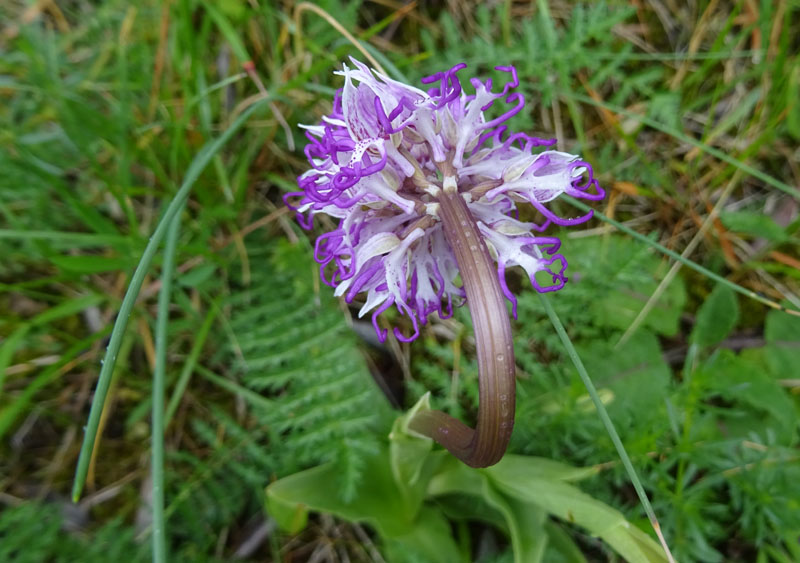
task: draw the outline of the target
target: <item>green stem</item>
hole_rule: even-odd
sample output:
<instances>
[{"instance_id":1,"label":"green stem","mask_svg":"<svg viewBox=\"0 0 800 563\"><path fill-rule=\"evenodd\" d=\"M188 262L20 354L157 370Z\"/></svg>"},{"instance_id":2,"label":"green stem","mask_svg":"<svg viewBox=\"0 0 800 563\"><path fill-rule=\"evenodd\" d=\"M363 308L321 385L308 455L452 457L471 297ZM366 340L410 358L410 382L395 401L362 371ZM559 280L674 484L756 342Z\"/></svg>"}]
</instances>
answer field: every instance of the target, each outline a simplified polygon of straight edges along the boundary
<instances>
[{"instance_id":1,"label":"green stem","mask_svg":"<svg viewBox=\"0 0 800 563\"><path fill-rule=\"evenodd\" d=\"M170 222L166 240L160 290L157 306L158 310L155 334L155 365L152 392L152 419L151 442L152 449L151 462L152 492L152 558L155 563L165 563L167 559L167 548L164 509L164 454L166 357L168 334L169 308L170 308L172 283L177 243L180 227L180 209Z\"/></svg>"}]
</instances>

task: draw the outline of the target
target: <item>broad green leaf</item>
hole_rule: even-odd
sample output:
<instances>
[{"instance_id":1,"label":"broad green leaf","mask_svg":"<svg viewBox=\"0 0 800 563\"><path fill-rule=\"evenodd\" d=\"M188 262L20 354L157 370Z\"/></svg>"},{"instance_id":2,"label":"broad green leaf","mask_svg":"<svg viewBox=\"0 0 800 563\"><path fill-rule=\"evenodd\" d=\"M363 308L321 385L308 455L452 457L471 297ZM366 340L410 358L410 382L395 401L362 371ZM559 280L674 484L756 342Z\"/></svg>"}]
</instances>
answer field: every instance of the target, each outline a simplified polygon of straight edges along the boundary
<instances>
[{"instance_id":1,"label":"broad green leaf","mask_svg":"<svg viewBox=\"0 0 800 563\"><path fill-rule=\"evenodd\" d=\"M421 410L430 410L430 393L426 393L407 413L396 419L389 437L390 441L390 456L391 470L396 484L406 500L408 512L414 513L418 510L423 500L427 486L432 474L434 467L438 465L444 454L441 450L431 457L434 441L408 429L409 421Z\"/></svg>"},{"instance_id":2,"label":"broad green leaf","mask_svg":"<svg viewBox=\"0 0 800 563\"><path fill-rule=\"evenodd\" d=\"M418 480L424 461L433 448L433 440L410 430L408 426L410 422L418 412L430 410L430 393L426 393L420 399L407 413L397 418L390 434L390 452L392 464L392 471L398 483L413 483Z\"/></svg>"},{"instance_id":3,"label":"broad green leaf","mask_svg":"<svg viewBox=\"0 0 800 563\"><path fill-rule=\"evenodd\" d=\"M330 485L336 482L336 467L331 464L320 466L288 476L269 485L266 490L269 514L283 517L283 525L290 523L285 516L291 512L291 507L301 505L310 510L329 513L350 521L368 523L376 528L382 536L398 536L411 533L414 526L415 515L407 512L403 500L403 496L395 484L388 461L388 450L382 448L377 455L369 456L366 460L365 472L367 476L359 486L351 502L342 501L340 492Z\"/></svg>"},{"instance_id":4,"label":"broad green leaf","mask_svg":"<svg viewBox=\"0 0 800 563\"><path fill-rule=\"evenodd\" d=\"M425 561L459 561L459 551L452 537L449 525L440 510L425 505L412 512L407 509L404 495L394 481L389 464L389 451L384 448L366 460L366 478L357 489L355 497L349 502L342 501L342 495L330 485L335 481L336 467L331 463L288 476L267 487L267 510L283 528L296 533L304 526L307 510L329 513L352 522L363 522L373 526L391 547L403 546L399 553L413 554Z\"/></svg>"},{"instance_id":5,"label":"broad green leaf","mask_svg":"<svg viewBox=\"0 0 800 563\"><path fill-rule=\"evenodd\" d=\"M702 347L711 347L717 345L727 337L738 321L739 311L737 300L735 295L731 289L723 285L718 285L711 293L699 309L694 328L691 334L690 340Z\"/></svg>"},{"instance_id":6,"label":"broad green leaf","mask_svg":"<svg viewBox=\"0 0 800 563\"><path fill-rule=\"evenodd\" d=\"M548 543L546 547L545 557L548 563L586 563L587 561L584 555L573 539L564 529L562 525L553 521L549 521L545 523L545 529L548 535Z\"/></svg>"},{"instance_id":7,"label":"broad green leaf","mask_svg":"<svg viewBox=\"0 0 800 563\"><path fill-rule=\"evenodd\" d=\"M267 488L266 509L270 516L274 518L280 528L291 534L298 534L307 526L309 511L307 505L296 501L295 495L299 494L300 483L288 484L281 484L288 490L272 492ZM324 466L320 466L307 471L305 477L312 478L317 475L321 477L325 476L329 468Z\"/></svg>"},{"instance_id":8,"label":"broad green leaf","mask_svg":"<svg viewBox=\"0 0 800 563\"><path fill-rule=\"evenodd\" d=\"M442 465L439 472L430 480L427 492L429 496L435 496L460 493L476 496L481 496L483 488L483 480L479 472L459 462L454 458L450 456Z\"/></svg>"},{"instance_id":9,"label":"broad green leaf","mask_svg":"<svg viewBox=\"0 0 800 563\"><path fill-rule=\"evenodd\" d=\"M507 495L541 507L551 514L567 522L580 525L593 534L600 535L610 529L627 524L623 515L617 511L567 483L534 477L524 479L506 480L493 475L490 469L485 471L493 484Z\"/></svg>"},{"instance_id":10,"label":"broad green leaf","mask_svg":"<svg viewBox=\"0 0 800 563\"><path fill-rule=\"evenodd\" d=\"M507 535L510 534L505 517L496 508L489 504L484 497L480 496L458 494L440 495L435 498L437 506L441 508L447 517L455 521L462 521L483 522L501 531Z\"/></svg>"},{"instance_id":11,"label":"broad green leaf","mask_svg":"<svg viewBox=\"0 0 800 563\"><path fill-rule=\"evenodd\" d=\"M765 238L771 242L781 242L787 239L786 231L781 227L770 217L765 214L747 211L720 212L720 218L725 227L733 231L757 237Z\"/></svg>"},{"instance_id":12,"label":"broad green leaf","mask_svg":"<svg viewBox=\"0 0 800 563\"><path fill-rule=\"evenodd\" d=\"M176 280L181 286L193 288L198 286L203 282L209 278L216 272L217 268L216 264L205 264L194 268L185 274L178 276Z\"/></svg>"},{"instance_id":13,"label":"broad green leaf","mask_svg":"<svg viewBox=\"0 0 800 563\"><path fill-rule=\"evenodd\" d=\"M63 302L43 312L35 317L30 323L37 326L46 324L81 312L104 301L106 296L99 294L88 294L72 299Z\"/></svg>"},{"instance_id":14,"label":"broad green leaf","mask_svg":"<svg viewBox=\"0 0 800 563\"><path fill-rule=\"evenodd\" d=\"M589 533L599 536L627 560L635 563L642 562L659 562L666 561L666 557L660 547L648 536L629 523L620 512L584 493L575 487L566 483L538 478L516 479L512 481L501 480L491 474L490 469L485 472L496 487L510 497L522 502L535 504L554 516L585 528Z\"/></svg>"},{"instance_id":15,"label":"broad green leaf","mask_svg":"<svg viewBox=\"0 0 800 563\"><path fill-rule=\"evenodd\" d=\"M648 451L655 446L656 435L651 431L664 423L664 400L667 395L671 375L669 367L664 360L658 339L649 331L641 329L619 348L615 348L612 342L597 339L579 347L580 356L591 372L592 379L596 386L601 386L613 394L613 398L607 405L608 412L623 437L636 436L645 441L635 446ZM583 389L583 384L575 381L576 388ZM652 429L646 433L641 431L642 427ZM625 444L631 448L635 444Z\"/></svg>"},{"instance_id":16,"label":"broad green leaf","mask_svg":"<svg viewBox=\"0 0 800 563\"><path fill-rule=\"evenodd\" d=\"M797 422L797 410L787 391L781 387L777 380L769 375L759 360L764 360L760 355L737 355L730 350L722 349L705 363L700 369L708 385L727 400L736 402L736 408L723 409L715 411L718 418L725 426L727 436L745 438L754 432L763 435L767 433L776 434L783 440L794 440L794 429Z\"/></svg>"},{"instance_id":17,"label":"broad green leaf","mask_svg":"<svg viewBox=\"0 0 800 563\"><path fill-rule=\"evenodd\" d=\"M665 273L664 263L638 242L618 236L606 238L565 239L562 253L570 259L567 273L570 278L568 290L557 296L558 300L580 301L580 314L585 318L587 314L594 325L626 330L637 316ZM686 299L682 278L675 278L667 288L643 323L643 327L668 336L673 336L678 332L680 318Z\"/></svg>"},{"instance_id":18,"label":"broad green leaf","mask_svg":"<svg viewBox=\"0 0 800 563\"><path fill-rule=\"evenodd\" d=\"M484 479L483 488L483 496L488 503L504 515L510 534L512 546L516 563L534 563L542 561L547 543L547 536L544 526L547 519L547 513L539 507L532 503L522 501L515 497L506 496L492 486L489 479Z\"/></svg>"},{"instance_id":19,"label":"broad green leaf","mask_svg":"<svg viewBox=\"0 0 800 563\"><path fill-rule=\"evenodd\" d=\"M780 378L795 378L800 372L800 318L792 316L780 311L770 311L766 317L765 332L766 345L768 363L774 375Z\"/></svg>"},{"instance_id":20,"label":"broad green leaf","mask_svg":"<svg viewBox=\"0 0 800 563\"><path fill-rule=\"evenodd\" d=\"M505 459L495 466L479 470L469 468L451 459L442 465L442 470L430 482L428 493L433 496L459 494L467 494L482 498L505 517L508 531L515 543L516 561L536 560L546 546L540 544L542 532L535 529L538 521L537 508L572 524L576 524L605 540L627 560L637 562L660 562L666 560L659 546L645 534L627 522L621 513L565 482L563 478L574 478L580 474L580 469L559 467L556 462L549 463L538 458L526 458L522 456L512 456L511 462L504 467ZM523 538L522 533L533 536Z\"/></svg>"},{"instance_id":21,"label":"broad green leaf","mask_svg":"<svg viewBox=\"0 0 800 563\"><path fill-rule=\"evenodd\" d=\"M95 255L79 255L75 256L51 256L50 261L63 270L85 274L106 272L111 271L128 270L133 266L134 262L131 258L119 257L111 257Z\"/></svg>"},{"instance_id":22,"label":"broad green leaf","mask_svg":"<svg viewBox=\"0 0 800 563\"><path fill-rule=\"evenodd\" d=\"M389 538L387 542L387 553L389 561L416 563L423 562L429 563L452 562L457 563L463 560L452 535L450 524L439 509L425 506L419 513L411 530L407 533Z\"/></svg>"},{"instance_id":23,"label":"broad green leaf","mask_svg":"<svg viewBox=\"0 0 800 563\"><path fill-rule=\"evenodd\" d=\"M497 464L486 470L496 478L505 481L521 480L530 477L534 477L559 481L571 482L583 480L598 473L598 469L594 467L576 467L546 458L506 454Z\"/></svg>"},{"instance_id":24,"label":"broad green leaf","mask_svg":"<svg viewBox=\"0 0 800 563\"><path fill-rule=\"evenodd\" d=\"M494 487L488 474L504 463L508 455L499 464L485 470L478 470L470 468L451 457L442 466L443 470L431 480L428 492L431 496L460 495L467 494L481 500L480 504L492 509L479 519L496 525L508 533L511 539L516 562L521 563L540 561L546 545L546 537L543 527L546 517L545 512L538 506L529 502L524 502L515 497L509 497ZM510 481L517 480L514 469L523 469L525 458L521 456L510 456L517 460L510 463L510 467L500 471ZM495 514L496 510L503 518L503 525L499 526ZM534 473L539 458L530 458ZM470 510L461 517L474 516L474 511Z\"/></svg>"},{"instance_id":25,"label":"broad green leaf","mask_svg":"<svg viewBox=\"0 0 800 563\"><path fill-rule=\"evenodd\" d=\"M638 562L657 562L668 561L662 548L640 529L626 522L625 525L615 527L606 531L601 537L619 553L629 561L633 563Z\"/></svg>"}]
</instances>

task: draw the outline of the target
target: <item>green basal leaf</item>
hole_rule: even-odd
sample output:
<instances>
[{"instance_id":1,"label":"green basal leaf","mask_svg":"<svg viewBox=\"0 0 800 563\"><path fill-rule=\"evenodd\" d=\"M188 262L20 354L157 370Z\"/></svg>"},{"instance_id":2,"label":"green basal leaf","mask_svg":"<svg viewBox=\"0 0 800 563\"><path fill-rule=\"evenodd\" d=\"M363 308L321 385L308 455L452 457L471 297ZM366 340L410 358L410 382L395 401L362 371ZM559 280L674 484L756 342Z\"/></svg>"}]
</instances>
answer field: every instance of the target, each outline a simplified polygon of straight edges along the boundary
<instances>
[{"instance_id":1,"label":"green basal leaf","mask_svg":"<svg viewBox=\"0 0 800 563\"><path fill-rule=\"evenodd\" d=\"M342 501L341 494L330 484L336 482L336 467L328 464L300 472L281 479L266 488L269 513L277 518L288 513L291 506L302 506L312 511L329 513L349 521L370 523L383 536L392 537L410 533L413 529L415 514L408 513L401 494L394 482L388 462L388 450L382 449L378 454L365 459L365 470L369 478L363 480L357 489L354 498L349 502ZM280 524L284 525L290 523L284 518Z\"/></svg>"},{"instance_id":2,"label":"green basal leaf","mask_svg":"<svg viewBox=\"0 0 800 563\"><path fill-rule=\"evenodd\" d=\"M494 527L508 536L510 533L505 516L493 506L488 503L485 498L481 496L459 494L447 494L436 497L436 503L447 517L454 521L481 522Z\"/></svg>"},{"instance_id":3,"label":"green basal leaf","mask_svg":"<svg viewBox=\"0 0 800 563\"><path fill-rule=\"evenodd\" d=\"M578 546L569 534L564 530L563 526L552 521L548 521L545 525L545 529L548 535L548 544L546 548L545 556L548 563L586 563L587 561L584 555Z\"/></svg>"},{"instance_id":4,"label":"green basal leaf","mask_svg":"<svg viewBox=\"0 0 800 563\"><path fill-rule=\"evenodd\" d=\"M689 338L692 342L702 347L712 347L723 341L730 333L737 323L739 316L739 309L736 297L731 289L722 285L717 285L700 308L698 312L695 326Z\"/></svg>"},{"instance_id":5,"label":"green basal leaf","mask_svg":"<svg viewBox=\"0 0 800 563\"><path fill-rule=\"evenodd\" d=\"M392 474L398 488L403 495L409 512L414 513L419 509L424 498L425 492L435 467L437 467L445 454L441 451L431 456L434 441L409 429L408 424L419 410L430 410L430 393L426 393L407 413L396 419L389 437L390 441L389 454Z\"/></svg>"},{"instance_id":6,"label":"green basal leaf","mask_svg":"<svg viewBox=\"0 0 800 563\"><path fill-rule=\"evenodd\" d=\"M645 562L658 562L667 561L663 549L644 532L638 528L626 522L624 525L611 528L599 535L620 554L632 563Z\"/></svg>"},{"instance_id":7,"label":"green basal leaf","mask_svg":"<svg viewBox=\"0 0 800 563\"><path fill-rule=\"evenodd\" d=\"M317 476L325 476L329 468L322 466L307 471L302 479L298 474L292 475L296 479L288 481L284 479L277 482L281 484L274 488L268 488L266 498L266 510L275 520L280 528L291 534L296 534L303 530L307 524L308 518L308 509L306 505L295 500L301 493L303 487L309 485L303 481L313 479Z\"/></svg>"},{"instance_id":8,"label":"green basal leaf","mask_svg":"<svg viewBox=\"0 0 800 563\"><path fill-rule=\"evenodd\" d=\"M402 489L397 485L392 474L389 450L382 448L377 453L365 459L365 471L369 478L361 483L351 501L345 503L340 493L329 485L335 481L336 466L329 464L304 471L279 480L267 487L267 510L286 531L296 533L304 527L308 510L329 513L348 521L366 523L374 527L387 542L389 549L397 554L404 554L402 558L391 560L460 561L460 556L447 520L440 509L406 502L408 485ZM413 555L416 559L406 559Z\"/></svg>"},{"instance_id":9,"label":"green basal leaf","mask_svg":"<svg viewBox=\"0 0 800 563\"><path fill-rule=\"evenodd\" d=\"M426 563L452 562L456 563L464 560L459 551L458 547L453 539L450 524L439 509L425 506L421 509L410 531L405 534L389 538L387 542L387 549L388 561Z\"/></svg>"},{"instance_id":10,"label":"green basal leaf","mask_svg":"<svg viewBox=\"0 0 800 563\"><path fill-rule=\"evenodd\" d=\"M427 394L409 412L396 420L390 435L390 445L365 459L365 472L369 477L359 485L352 500L346 501L330 484L335 482L336 466L328 464L294 474L267 487L267 509L283 529L296 534L306 525L308 510L328 513L352 522L363 522L373 526L385 541L392 560L457 561L461 559L446 517L462 520L477 519L491 524L509 534L516 563L542 562L548 543L547 516L552 515L585 528L590 533L601 537L629 561L662 561L659 547L645 534L629 524L621 513L567 484L596 474L596 468L576 468L549 459L509 455L496 465L485 469L471 469L443 451L432 452L432 441L407 430L408 421L421 409L431 408ZM442 499L435 508L423 501L433 498ZM555 542L569 552L569 546L560 538Z\"/></svg>"},{"instance_id":11,"label":"green basal leaf","mask_svg":"<svg viewBox=\"0 0 800 563\"><path fill-rule=\"evenodd\" d=\"M514 497L510 497L503 494L492 485L489 479L485 479L483 485L483 498L504 516L509 530L515 561L535 563L543 560L544 553L548 542L548 537L544 527L547 517L547 513L534 504L523 502Z\"/></svg>"},{"instance_id":12,"label":"green basal leaf","mask_svg":"<svg viewBox=\"0 0 800 563\"><path fill-rule=\"evenodd\" d=\"M495 478L505 481L511 482L531 477L535 477L557 481L573 482L580 481L598 473L598 469L594 467L575 467L553 460L545 458L506 454L503 459L489 470Z\"/></svg>"},{"instance_id":13,"label":"green basal leaf","mask_svg":"<svg viewBox=\"0 0 800 563\"><path fill-rule=\"evenodd\" d=\"M481 473L478 471L458 462L455 458L449 457L443 463L439 471L431 480L428 486L427 492L429 496L435 497L440 495L455 494L466 494L476 496L482 496L483 486L483 479Z\"/></svg>"},{"instance_id":14,"label":"green basal leaf","mask_svg":"<svg viewBox=\"0 0 800 563\"><path fill-rule=\"evenodd\" d=\"M603 539L621 555L631 562L651 562L666 561L666 557L660 547L648 536L625 520L624 516L616 510L584 493L575 487L564 482L536 477L508 480L501 474L493 474L491 467L484 471L494 486L508 497L537 506L553 516L585 528L588 532Z\"/></svg>"},{"instance_id":15,"label":"green basal leaf","mask_svg":"<svg viewBox=\"0 0 800 563\"><path fill-rule=\"evenodd\" d=\"M453 458L449 458L442 466L443 470L432 479L428 491L431 496L443 496L448 499L452 499L452 495L467 494L477 499L477 505L469 508L482 507L492 509L479 519L495 525L510 535L516 562L541 561L548 540L543 527L547 515L542 509L533 504L519 501L516 497L509 497L495 487L487 476L487 470L478 470L470 468L460 463ZM511 456L519 459L509 465L520 469L526 459L521 456ZM460 518L474 517L476 510L469 510L461 513ZM513 470L506 472L511 480L515 479ZM497 516L502 517L502 522L497 522ZM531 458L536 466L537 458ZM508 456L497 465L502 465ZM456 501L450 500L451 505Z\"/></svg>"},{"instance_id":16,"label":"green basal leaf","mask_svg":"<svg viewBox=\"0 0 800 563\"><path fill-rule=\"evenodd\" d=\"M423 395L419 400L406 414L397 418L389 435L393 474L399 483L413 483L417 481L424 461L433 448L433 440L410 429L408 424L419 411L431 410L430 401L430 392Z\"/></svg>"},{"instance_id":17,"label":"green basal leaf","mask_svg":"<svg viewBox=\"0 0 800 563\"><path fill-rule=\"evenodd\" d=\"M509 496L533 503L543 508L549 513L570 523L581 525L593 534L600 535L607 530L625 524L625 518L621 513L584 493L577 488L567 483L534 477L509 481L500 476L492 475L491 469L487 469L486 473L497 488Z\"/></svg>"},{"instance_id":18,"label":"green basal leaf","mask_svg":"<svg viewBox=\"0 0 800 563\"><path fill-rule=\"evenodd\" d=\"M495 466L479 470L469 468L451 458L444 462L439 473L431 479L427 494L435 497L466 494L480 498L504 517L506 529L511 537L516 561L520 563L541 560L548 541L543 518L548 514L584 528L591 534L599 536L629 561L656 562L666 560L659 546L642 531L628 523L620 512L587 495L564 481L581 479L597 472L592 468L576 468L540 458L519 456L507 456Z\"/></svg>"}]
</instances>

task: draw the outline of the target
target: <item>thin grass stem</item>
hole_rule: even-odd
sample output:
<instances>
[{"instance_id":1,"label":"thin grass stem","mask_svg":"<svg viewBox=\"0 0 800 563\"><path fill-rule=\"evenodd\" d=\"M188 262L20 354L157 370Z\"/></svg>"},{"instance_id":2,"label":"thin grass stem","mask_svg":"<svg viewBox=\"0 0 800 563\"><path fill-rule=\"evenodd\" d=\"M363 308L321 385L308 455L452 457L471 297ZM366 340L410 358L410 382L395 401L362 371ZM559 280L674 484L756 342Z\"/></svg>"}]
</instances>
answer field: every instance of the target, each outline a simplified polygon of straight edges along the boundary
<instances>
[{"instance_id":1,"label":"thin grass stem","mask_svg":"<svg viewBox=\"0 0 800 563\"><path fill-rule=\"evenodd\" d=\"M561 91L560 94L567 98L572 98L578 101L602 108L612 112L640 122L645 125L673 137L677 140L690 145L725 162L762 181L800 200L800 190L785 183L724 152L685 134L678 130L645 116L627 110L618 106L568 91Z\"/></svg>"},{"instance_id":2,"label":"thin grass stem","mask_svg":"<svg viewBox=\"0 0 800 563\"><path fill-rule=\"evenodd\" d=\"M183 183L168 207L147 245L132 278L122 302L103 361L82 444L73 485L72 496L73 502L77 502L83 490L85 483L92 451L96 441L99 424L117 357L128 322L148 269L172 219L176 216L188 197L192 187L212 158L231 138L236 131L258 110L267 103L262 100L250 106L216 139L206 144L198 153L188 169Z\"/></svg>"},{"instance_id":3,"label":"thin grass stem","mask_svg":"<svg viewBox=\"0 0 800 563\"><path fill-rule=\"evenodd\" d=\"M155 337L155 361L152 394L151 466L152 492L151 508L152 512L152 559L154 563L165 563L167 559L167 547L164 508L164 456L166 357L168 334L168 326L173 274L175 267L175 256L180 227L180 217L183 205L170 222L166 239L161 280L161 287L158 298Z\"/></svg>"},{"instance_id":4,"label":"thin grass stem","mask_svg":"<svg viewBox=\"0 0 800 563\"><path fill-rule=\"evenodd\" d=\"M773 309L779 310L795 316L800 316L800 311L790 309L756 292L743 287L713 272L676 252L671 250L656 242L647 236L640 233L615 220L608 217L598 211L594 210L594 217L613 226L619 230L646 244L709 278L732 289L736 292L761 303ZM562 196L561 198L585 212L593 211L591 207L569 196Z\"/></svg>"},{"instance_id":5,"label":"thin grass stem","mask_svg":"<svg viewBox=\"0 0 800 563\"><path fill-rule=\"evenodd\" d=\"M165 427L169 425L188 385L190 379L207 338L214 321L220 309L214 305L208 312L194 340L193 346L183 366L181 373L171 396L166 410Z\"/></svg>"},{"instance_id":6,"label":"thin grass stem","mask_svg":"<svg viewBox=\"0 0 800 563\"><path fill-rule=\"evenodd\" d=\"M585 368L560 319L547 298L543 295L539 294L543 306L551 322L575 367L595 406L602 422L618 453L650 522L660 541L670 563L674 563L673 557L661 532L660 525L636 471L598 393Z\"/></svg>"},{"instance_id":7,"label":"thin grass stem","mask_svg":"<svg viewBox=\"0 0 800 563\"><path fill-rule=\"evenodd\" d=\"M663 293L678 273L682 266L681 262L676 261L664 277L648 300L616 344L615 349L618 349L627 342L632 335L636 332L658 301ZM704 235L718 216L719 212L727 201L742 174L741 170L737 170L709 214L682 253L681 256L688 259L703 239Z\"/></svg>"},{"instance_id":8,"label":"thin grass stem","mask_svg":"<svg viewBox=\"0 0 800 563\"><path fill-rule=\"evenodd\" d=\"M386 71L373 55L364 48L363 44L359 41L350 33L330 14L322 8L310 2L302 2L296 6L293 16L296 30L296 48L299 55L301 48L302 35L301 31L302 27L301 20L303 11L311 11L321 17L327 22L352 44L357 49L364 55L373 67L385 75Z\"/></svg>"}]
</instances>

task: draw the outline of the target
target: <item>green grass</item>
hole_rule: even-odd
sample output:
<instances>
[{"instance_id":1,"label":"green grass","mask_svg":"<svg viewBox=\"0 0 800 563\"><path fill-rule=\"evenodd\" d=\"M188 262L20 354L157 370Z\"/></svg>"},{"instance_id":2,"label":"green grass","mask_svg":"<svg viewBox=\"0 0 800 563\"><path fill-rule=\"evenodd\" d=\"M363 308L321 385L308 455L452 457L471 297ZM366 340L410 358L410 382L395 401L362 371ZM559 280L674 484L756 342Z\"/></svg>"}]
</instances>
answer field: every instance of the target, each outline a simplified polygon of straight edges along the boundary
<instances>
[{"instance_id":1,"label":"green grass","mask_svg":"<svg viewBox=\"0 0 800 563\"><path fill-rule=\"evenodd\" d=\"M365 56L315 11L293 12L295 4L181 1L129 3L108 0L94 3L6 3L0 9L0 304L0 560L102 560L114 552L149 559L151 533L157 553L192 561L308 559L315 553L331 560L375 560L375 552L398 554L368 528L319 515L297 536L276 529L264 507L266 484L322 462L338 464L336 489L351 499L366 478L365 461L382 447L394 418L430 389L435 406L469 420L478 399L470 320L463 310L410 345L377 347L348 329L349 318L318 279L309 251L315 235L300 231L280 200L305 168L299 124L318 122L340 80L331 74L347 56ZM520 296L520 317L514 327L520 382L513 451L596 468L582 490L622 511L639 528L652 534L646 515L570 357L580 357L619 435L677 561L798 561L798 355L800 319L785 311L800 311L798 208L800 118L797 2L724 2L687 7L666 2L575 5L565 2L444 3L397 12L381 3L318 1L393 77L411 81L464 60L474 73L490 73L495 64L516 64L528 104L513 126L541 136L560 136L561 147L589 159L609 194L585 232L562 233L572 281L543 305L521 276L511 281ZM465 561L482 551L485 561L510 561L509 537L501 528L473 520L452 525ZM613 560L613 554L580 529L553 519L549 536L574 542L588 560ZM680 257L726 189L731 193L690 256ZM674 261L685 264L638 319ZM243 69L250 60L268 96ZM557 335L548 317L559 317L565 330Z\"/></svg>"}]
</instances>

